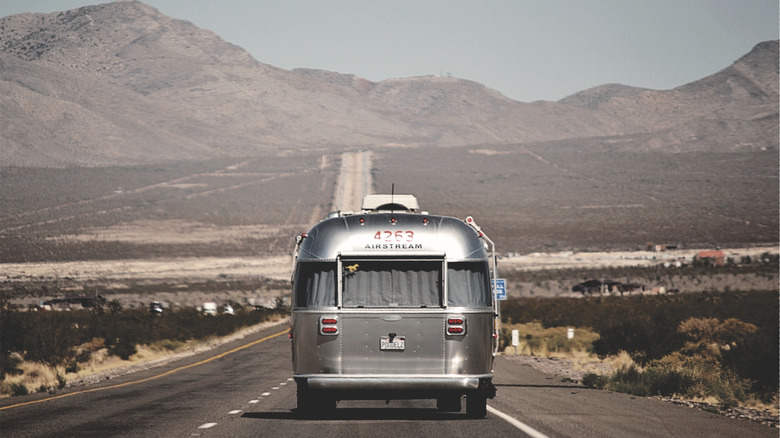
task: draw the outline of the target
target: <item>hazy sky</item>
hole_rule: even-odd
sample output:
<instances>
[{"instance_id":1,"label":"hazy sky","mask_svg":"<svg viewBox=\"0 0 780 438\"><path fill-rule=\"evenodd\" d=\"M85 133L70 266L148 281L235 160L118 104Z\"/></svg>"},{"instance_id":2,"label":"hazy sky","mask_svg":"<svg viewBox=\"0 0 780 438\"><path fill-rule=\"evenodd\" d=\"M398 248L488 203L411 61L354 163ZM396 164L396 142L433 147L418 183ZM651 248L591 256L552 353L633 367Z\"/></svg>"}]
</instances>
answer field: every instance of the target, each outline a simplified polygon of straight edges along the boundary
<instances>
[{"instance_id":1,"label":"hazy sky","mask_svg":"<svg viewBox=\"0 0 780 438\"><path fill-rule=\"evenodd\" d=\"M760 42L779 38L778 0L400 0L373 1L359 0L145 0L168 16L188 20L249 51L258 61L287 69L303 67L353 74L374 81L392 78L439 74L477 81L518 101L555 100L600 84L611 83L666 90L696 80L725 68ZM54 12L102 2L97 0L0 0L0 17L21 12Z\"/></svg>"}]
</instances>

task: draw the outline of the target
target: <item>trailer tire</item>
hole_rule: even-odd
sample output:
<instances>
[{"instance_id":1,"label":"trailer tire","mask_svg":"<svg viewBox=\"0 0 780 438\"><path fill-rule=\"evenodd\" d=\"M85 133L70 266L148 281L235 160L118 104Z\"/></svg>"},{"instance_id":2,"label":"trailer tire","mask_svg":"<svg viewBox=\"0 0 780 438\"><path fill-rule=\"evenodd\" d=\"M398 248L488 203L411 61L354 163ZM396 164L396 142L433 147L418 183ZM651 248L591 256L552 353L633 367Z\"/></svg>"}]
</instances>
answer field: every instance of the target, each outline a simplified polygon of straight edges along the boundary
<instances>
[{"instance_id":1,"label":"trailer tire","mask_svg":"<svg viewBox=\"0 0 780 438\"><path fill-rule=\"evenodd\" d=\"M297 407L296 412L300 417L310 419L324 418L332 414L336 407L336 400L316 391L312 391L307 388L303 388L299 385L297 393Z\"/></svg>"},{"instance_id":2,"label":"trailer tire","mask_svg":"<svg viewBox=\"0 0 780 438\"><path fill-rule=\"evenodd\" d=\"M437 410L440 412L460 412L462 409L461 395L457 395L455 396L451 396L441 397L437 398Z\"/></svg>"},{"instance_id":3,"label":"trailer tire","mask_svg":"<svg viewBox=\"0 0 780 438\"><path fill-rule=\"evenodd\" d=\"M479 392L467 395L466 402L466 411L467 417L472 418L484 418L487 413L487 399L486 394Z\"/></svg>"}]
</instances>

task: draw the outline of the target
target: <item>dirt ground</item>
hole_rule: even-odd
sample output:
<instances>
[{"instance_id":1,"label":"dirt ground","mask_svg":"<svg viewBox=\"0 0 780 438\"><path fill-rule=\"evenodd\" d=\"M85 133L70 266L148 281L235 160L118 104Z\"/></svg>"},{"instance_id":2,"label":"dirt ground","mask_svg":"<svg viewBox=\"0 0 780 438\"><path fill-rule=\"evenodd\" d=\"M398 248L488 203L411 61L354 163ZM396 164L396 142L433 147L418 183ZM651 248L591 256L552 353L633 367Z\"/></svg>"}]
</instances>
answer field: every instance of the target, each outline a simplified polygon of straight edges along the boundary
<instances>
[{"instance_id":1,"label":"dirt ground","mask_svg":"<svg viewBox=\"0 0 780 438\"><path fill-rule=\"evenodd\" d=\"M267 255L232 257L196 257L183 254L179 257L53 262L8 263L0 264L0 284L6 290L14 290L11 302L25 306L67 294L75 295L99 289L109 300L117 299L124 305L135 306L152 300L168 302L172 305L199 305L208 300L225 301L230 300L244 304L273 302L275 298L290 291L283 286L290 278L292 267L292 255ZM58 236L54 238L88 243L119 242L138 244L204 245L216 247L242 241L257 241L289 234L284 230L266 225L236 226L211 226L187 220L139 220L93 229L85 233ZM687 249L661 252L644 251L628 252L567 252L520 254L503 254L498 263L499 278L502 272L624 266L648 266L692 260L699 250ZM359 210L362 197L371 192L371 152L346 152L341 157L342 165L332 204L343 210ZM725 249L725 256L737 260L745 256L757 257L766 252L778 255L779 246ZM570 285L549 285L548 290L537 285L518 287L514 295L522 294L521 289L534 289L534 295L558 296L562 290L570 290ZM136 285L152 285L153 294L140 297L133 290ZM34 294L23 295L27 284L39 284ZM273 287L264 287L267 281L275 282ZM218 287L203 287L209 283L218 283Z\"/></svg>"},{"instance_id":2,"label":"dirt ground","mask_svg":"<svg viewBox=\"0 0 780 438\"><path fill-rule=\"evenodd\" d=\"M0 284L10 286L34 283L50 285L49 289L60 292L50 295L14 296L10 302L24 307L66 294L77 295L85 292L85 284L109 291L100 293L110 300L118 300L122 305L131 307L142 306L153 300L161 301L173 306L199 306L205 301L227 302L231 301L245 305L271 305L277 297L289 294L288 282L292 271L292 255L269 257L198 258L194 257L124 260L68 262L20 263L0 265ZM500 259L498 265L499 275L516 270L552 270L576 268L599 268L617 266L651 266L681 260L692 260L697 250L660 252L633 252L573 253L511 255ZM676 287L692 291L726 285L732 289L762 289L776 287L777 278L765 278L758 275L732 279L716 277L708 278L695 284L678 279ZM508 292L510 296L570 296L572 285L559 282L539 284L517 284ZM759 256L764 253L778 254L778 247L760 247L723 250L728 257ZM131 285L154 285L154 293L142 296L132 290ZM220 288L204 288L203 284L220 283ZM262 283L269 280L275 282L273 286L265 287ZM738 285L734 281L745 282Z\"/></svg>"},{"instance_id":3,"label":"dirt ground","mask_svg":"<svg viewBox=\"0 0 780 438\"><path fill-rule=\"evenodd\" d=\"M0 282L22 282L36 280L54 280L66 278L81 281L96 279L121 281L125 280L164 279L186 278L192 280L205 280L231 276L238 277L255 276L278 280L289 280L292 267L292 255L271 257L193 258L188 257L163 259L89 261L24 263L0 264ZM661 252L641 251L634 252L542 253L509 255L501 258L498 265L499 272L506 270L540 270L582 268L595 268L615 266L652 266L678 260L691 261L700 250L691 249ZM757 257L764 253L778 255L780 247L768 247L724 249L725 256L738 259L744 256ZM164 239L169 237L158 234L153 229L149 233L154 233ZM152 238L150 234L138 237L142 239Z\"/></svg>"},{"instance_id":4,"label":"dirt ground","mask_svg":"<svg viewBox=\"0 0 780 438\"><path fill-rule=\"evenodd\" d=\"M678 261L690 263L703 249L670 250L666 251L637 251L587 252L580 253L570 252L519 254L511 254L504 257L500 260L499 269L543 270L556 269L587 268L615 267L620 266L653 266L666 263L672 264ZM739 260L747 255L754 259L764 253L777 255L780 250L779 246L762 246L750 248L737 248L723 249L724 257Z\"/></svg>"},{"instance_id":5,"label":"dirt ground","mask_svg":"<svg viewBox=\"0 0 780 438\"><path fill-rule=\"evenodd\" d=\"M134 307L144 305L151 301L160 301L172 306L199 306L205 301L225 302L230 301L242 304L271 306L277 297L289 294L289 288L284 285L290 278L292 270L292 255L268 255L233 257L197 257L184 255L180 257L170 257L54 262L0 263L0 284L5 291L13 290L11 302L25 307L65 295L100 294L109 300L117 300L124 306ZM138 219L124 223L94 228L78 234L61 235L51 238L60 242L145 244L164 245L196 245L217 248L243 242L261 241L290 235L289 230L263 225L235 226L211 226L188 220L160 220ZM333 205L345 211L358 211L363 197L371 192L371 153L366 151L344 153L341 157L342 165L334 195ZM324 155L319 169L324 169L327 165Z\"/></svg>"},{"instance_id":6,"label":"dirt ground","mask_svg":"<svg viewBox=\"0 0 780 438\"><path fill-rule=\"evenodd\" d=\"M292 256L279 256L267 258L191 258L95 261L24 263L0 264L0 282L56 281L65 279L78 282L93 280L109 281L119 283L132 280L150 280L183 279L191 281L233 277L261 277L279 280L289 280L292 266Z\"/></svg>"}]
</instances>

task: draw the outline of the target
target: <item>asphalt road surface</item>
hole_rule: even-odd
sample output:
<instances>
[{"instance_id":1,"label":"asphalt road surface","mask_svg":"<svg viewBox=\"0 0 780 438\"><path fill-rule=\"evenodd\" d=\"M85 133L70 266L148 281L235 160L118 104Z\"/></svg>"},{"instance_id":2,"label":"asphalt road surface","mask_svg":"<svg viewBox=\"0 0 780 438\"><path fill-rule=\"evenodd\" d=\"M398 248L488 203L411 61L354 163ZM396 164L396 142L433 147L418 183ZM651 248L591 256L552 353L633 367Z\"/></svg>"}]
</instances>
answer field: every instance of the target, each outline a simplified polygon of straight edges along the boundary
<instances>
[{"instance_id":1,"label":"asphalt road surface","mask_svg":"<svg viewBox=\"0 0 780 438\"><path fill-rule=\"evenodd\" d=\"M95 385L61 391L55 395L37 394L0 400L0 434L3 438L20 437L192 437L247 437L251 436L300 437L318 436L337 437L369 436L374 437L465 437L542 436L597 437L691 437L698 436L751 437L777 437L777 430L744 420L736 420L655 400L585 388L539 372L527 366L497 357L495 379L498 395L490 401L486 419L468 420L464 413L437 413L434 401L342 401L332 418L313 420L298 419L295 414L296 390L291 377L289 341L283 324L272 327L218 349L168 365L108 380Z\"/></svg>"}]
</instances>

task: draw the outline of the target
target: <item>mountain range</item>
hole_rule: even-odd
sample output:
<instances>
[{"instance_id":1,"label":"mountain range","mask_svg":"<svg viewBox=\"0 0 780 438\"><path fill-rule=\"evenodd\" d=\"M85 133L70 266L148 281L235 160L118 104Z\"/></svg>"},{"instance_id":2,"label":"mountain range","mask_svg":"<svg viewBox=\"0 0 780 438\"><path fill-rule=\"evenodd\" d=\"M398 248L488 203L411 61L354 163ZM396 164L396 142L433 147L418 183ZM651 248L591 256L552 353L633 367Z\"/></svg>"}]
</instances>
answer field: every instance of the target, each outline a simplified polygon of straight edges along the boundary
<instances>
[{"instance_id":1,"label":"mountain range","mask_svg":"<svg viewBox=\"0 0 780 438\"><path fill-rule=\"evenodd\" d=\"M311 69L284 70L255 60L248 52L191 23L166 16L147 4L134 1L120 1L50 14L19 14L0 18L0 165L33 167L108 166L284 153L301 149L334 151L392 146L423 147L449 147L475 145L506 145L641 134L641 140L623 146L644 151L682 152L699 151L744 151L778 149L778 41L763 41L731 65L705 78L668 90L652 90L617 84L601 85L556 101L518 102L476 82L449 77L425 76L371 82L356 76Z\"/></svg>"}]
</instances>

